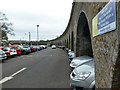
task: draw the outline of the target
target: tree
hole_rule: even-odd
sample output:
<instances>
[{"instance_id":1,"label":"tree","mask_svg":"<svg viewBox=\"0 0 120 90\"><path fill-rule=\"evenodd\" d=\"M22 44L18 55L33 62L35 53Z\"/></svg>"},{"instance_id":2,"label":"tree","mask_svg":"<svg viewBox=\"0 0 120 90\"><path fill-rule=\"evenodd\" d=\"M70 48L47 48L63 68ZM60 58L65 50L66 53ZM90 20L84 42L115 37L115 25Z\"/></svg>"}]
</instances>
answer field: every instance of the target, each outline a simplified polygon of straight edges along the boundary
<instances>
[{"instance_id":1,"label":"tree","mask_svg":"<svg viewBox=\"0 0 120 90\"><path fill-rule=\"evenodd\" d=\"M1 12L0 13L0 30L2 30L2 37L4 37L4 39L8 39L7 34L14 35L15 35L13 31L14 31L12 27L13 25L8 19L6 16L7 15Z\"/></svg>"}]
</instances>

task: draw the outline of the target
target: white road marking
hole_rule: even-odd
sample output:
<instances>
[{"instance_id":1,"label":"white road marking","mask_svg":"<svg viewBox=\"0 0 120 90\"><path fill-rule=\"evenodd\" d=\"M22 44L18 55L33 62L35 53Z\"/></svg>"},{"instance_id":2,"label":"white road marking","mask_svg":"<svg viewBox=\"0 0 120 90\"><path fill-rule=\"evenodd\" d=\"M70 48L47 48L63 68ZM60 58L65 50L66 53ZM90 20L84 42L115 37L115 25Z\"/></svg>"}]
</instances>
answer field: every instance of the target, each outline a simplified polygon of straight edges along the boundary
<instances>
[{"instance_id":1,"label":"white road marking","mask_svg":"<svg viewBox=\"0 0 120 90\"><path fill-rule=\"evenodd\" d=\"M19 73L27 69L28 68L24 68L11 75L11 77L13 77Z\"/></svg>"},{"instance_id":2,"label":"white road marking","mask_svg":"<svg viewBox=\"0 0 120 90\"><path fill-rule=\"evenodd\" d=\"M0 79L0 84L1 84L12 79L14 77L7 77L3 78L1 81Z\"/></svg>"},{"instance_id":3,"label":"white road marking","mask_svg":"<svg viewBox=\"0 0 120 90\"><path fill-rule=\"evenodd\" d=\"M3 83L8 81L14 78L14 76L27 69L28 68L23 68L20 70L8 77L6 77L1 80L0 79L0 84L4 84Z\"/></svg>"}]
</instances>

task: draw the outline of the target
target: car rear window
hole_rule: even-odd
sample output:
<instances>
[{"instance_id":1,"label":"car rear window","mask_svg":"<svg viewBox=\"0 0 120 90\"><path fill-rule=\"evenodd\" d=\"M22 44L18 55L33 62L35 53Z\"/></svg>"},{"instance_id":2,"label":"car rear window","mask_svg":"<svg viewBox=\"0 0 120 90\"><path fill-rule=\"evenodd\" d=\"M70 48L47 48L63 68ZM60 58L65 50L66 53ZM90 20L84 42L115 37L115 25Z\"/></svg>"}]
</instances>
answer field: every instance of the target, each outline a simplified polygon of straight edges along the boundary
<instances>
[{"instance_id":1,"label":"car rear window","mask_svg":"<svg viewBox=\"0 0 120 90\"><path fill-rule=\"evenodd\" d=\"M27 48L29 47L25 47L23 48Z\"/></svg>"}]
</instances>

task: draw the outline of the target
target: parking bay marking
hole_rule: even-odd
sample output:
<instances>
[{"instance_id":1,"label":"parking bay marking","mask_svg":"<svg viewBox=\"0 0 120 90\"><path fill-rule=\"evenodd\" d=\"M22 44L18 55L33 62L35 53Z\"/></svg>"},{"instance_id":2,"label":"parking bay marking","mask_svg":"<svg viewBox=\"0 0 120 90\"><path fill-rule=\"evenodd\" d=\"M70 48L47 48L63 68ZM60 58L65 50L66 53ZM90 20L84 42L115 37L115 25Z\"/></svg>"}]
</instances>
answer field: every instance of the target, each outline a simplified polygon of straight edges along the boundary
<instances>
[{"instance_id":1,"label":"parking bay marking","mask_svg":"<svg viewBox=\"0 0 120 90\"><path fill-rule=\"evenodd\" d=\"M2 84L12 79L13 77L14 79L14 76L27 69L25 66L24 68L23 68L15 73L8 77L6 77L1 80L0 79L0 84Z\"/></svg>"}]
</instances>

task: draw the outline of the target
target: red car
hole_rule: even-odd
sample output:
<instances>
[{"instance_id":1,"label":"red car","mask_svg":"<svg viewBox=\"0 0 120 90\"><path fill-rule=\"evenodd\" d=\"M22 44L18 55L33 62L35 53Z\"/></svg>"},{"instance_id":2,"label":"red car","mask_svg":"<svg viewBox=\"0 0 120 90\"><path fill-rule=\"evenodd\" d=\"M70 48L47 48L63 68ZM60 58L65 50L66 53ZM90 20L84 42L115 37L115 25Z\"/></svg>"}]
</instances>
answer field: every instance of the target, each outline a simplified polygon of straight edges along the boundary
<instances>
[{"instance_id":1,"label":"red car","mask_svg":"<svg viewBox=\"0 0 120 90\"><path fill-rule=\"evenodd\" d=\"M17 55L20 55L22 52L21 48L17 46L8 46L14 48L15 48L15 49L17 53Z\"/></svg>"}]
</instances>

